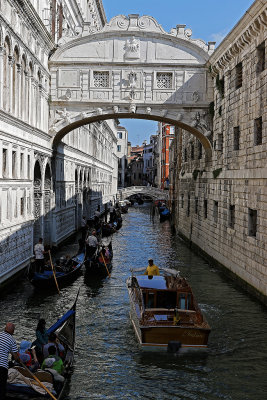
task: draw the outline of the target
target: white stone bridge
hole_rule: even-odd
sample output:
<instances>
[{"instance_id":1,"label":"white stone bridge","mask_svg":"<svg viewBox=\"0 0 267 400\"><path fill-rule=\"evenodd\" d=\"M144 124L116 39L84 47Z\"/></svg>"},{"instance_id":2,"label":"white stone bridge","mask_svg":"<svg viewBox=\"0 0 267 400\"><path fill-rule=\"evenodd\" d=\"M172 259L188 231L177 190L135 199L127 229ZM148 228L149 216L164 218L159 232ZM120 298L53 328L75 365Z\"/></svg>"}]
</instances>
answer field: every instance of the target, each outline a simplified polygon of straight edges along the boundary
<instances>
[{"instance_id":1,"label":"white stone bridge","mask_svg":"<svg viewBox=\"0 0 267 400\"><path fill-rule=\"evenodd\" d=\"M63 44L50 59L49 66L51 72L50 129L54 148L66 134L77 127L101 120L119 118L132 118L147 119L169 123L181 127L197 137L204 147L207 158L211 158L212 148L208 138L211 132L209 111L209 103L213 100L211 76L208 71L207 62L214 49L214 43L191 38L192 32L183 25L179 25L168 34L152 17L132 14L127 17L121 15L113 18L100 32L84 31L80 36Z\"/></svg>"},{"instance_id":2,"label":"white stone bridge","mask_svg":"<svg viewBox=\"0 0 267 400\"><path fill-rule=\"evenodd\" d=\"M154 200L163 200L167 201L168 197L168 191L149 186L130 186L132 187L128 187L121 189L119 189L117 193L117 199L120 200L124 200L130 197L130 196L139 194L150 197Z\"/></svg>"}]
</instances>

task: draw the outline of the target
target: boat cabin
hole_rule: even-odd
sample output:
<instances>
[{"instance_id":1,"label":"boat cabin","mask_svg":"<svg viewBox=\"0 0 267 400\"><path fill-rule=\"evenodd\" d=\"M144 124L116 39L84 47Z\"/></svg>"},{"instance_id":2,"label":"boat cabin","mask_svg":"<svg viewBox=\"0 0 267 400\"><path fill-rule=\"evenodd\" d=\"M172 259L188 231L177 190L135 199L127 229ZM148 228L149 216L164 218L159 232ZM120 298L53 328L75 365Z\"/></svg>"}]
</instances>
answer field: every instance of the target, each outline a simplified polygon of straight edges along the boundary
<instances>
[{"instance_id":1,"label":"boat cabin","mask_svg":"<svg viewBox=\"0 0 267 400\"><path fill-rule=\"evenodd\" d=\"M142 275L136 277L137 282L142 292L143 300L143 304L145 309L155 309L153 308L162 309L173 309L177 308L181 310L187 310L194 309L193 307L192 294L191 289L184 278L178 278L171 276L152 276Z\"/></svg>"}]
</instances>

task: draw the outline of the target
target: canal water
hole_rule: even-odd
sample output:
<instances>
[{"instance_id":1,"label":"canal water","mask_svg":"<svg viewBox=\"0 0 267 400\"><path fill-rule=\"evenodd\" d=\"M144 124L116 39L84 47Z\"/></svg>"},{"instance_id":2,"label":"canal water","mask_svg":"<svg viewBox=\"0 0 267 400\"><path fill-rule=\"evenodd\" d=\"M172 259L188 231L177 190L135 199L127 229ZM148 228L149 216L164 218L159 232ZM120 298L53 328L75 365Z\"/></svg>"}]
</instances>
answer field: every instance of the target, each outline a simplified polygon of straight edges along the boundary
<instances>
[{"instance_id":1,"label":"canal water","mask_svg":"<svg viewBox=\"0 0 267 400\"><path fill-rule=\"evenodd\" d=\"M155 219L154 224L150 219L149 204L130 208L128 214L124 215L123 228L113 236L114 259L111 277L99 282L88 280L82 275L71 285L63 289L60 295L41 293L33 289L26 279L22 280L8 293L1 295L0 321L2 327L8 319L16 324L15 338L18 342L22 339L33 338L37 320L41 317L45 318L49 326L67 310L74 300L79 287L80 293L77 308L77 329L74 372L65 400L91 399L149 399L242 400L262 400L267 398L267 311L265 307L245 293L219 271L189 250L181 240L171 234L169 222L160 223ZM209 348L207 353L180 355L142 353L139 349L129 318L129 301L125 282L132 267L146 267L150 255L158 266L174 268L180 270L182 275L188 278L198 301L212 329L209 340ZM75 252L77 245L71 244L60 250L62 254Z\"/></svg>"}]
</instances>

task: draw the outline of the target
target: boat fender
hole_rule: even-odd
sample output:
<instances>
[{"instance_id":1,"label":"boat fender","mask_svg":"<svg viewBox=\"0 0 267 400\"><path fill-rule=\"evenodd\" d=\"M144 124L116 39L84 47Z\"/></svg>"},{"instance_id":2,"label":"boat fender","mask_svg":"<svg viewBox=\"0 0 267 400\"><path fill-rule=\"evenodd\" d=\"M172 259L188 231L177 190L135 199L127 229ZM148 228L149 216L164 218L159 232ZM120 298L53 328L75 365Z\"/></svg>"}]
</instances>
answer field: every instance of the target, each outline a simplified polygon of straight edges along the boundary
<instances>
[{"instance_id":1,"label":"boat fender","mask_svg":"<svg viewBox=\"0 0 267 400\"><path fill-rule=\"evenodd\" d=\"M177 341L170 341L168 342L167 351L169 353L174 353L172 354L178 353L178 352L181 347L181 342Z\"/></svg>"}]
</instances>

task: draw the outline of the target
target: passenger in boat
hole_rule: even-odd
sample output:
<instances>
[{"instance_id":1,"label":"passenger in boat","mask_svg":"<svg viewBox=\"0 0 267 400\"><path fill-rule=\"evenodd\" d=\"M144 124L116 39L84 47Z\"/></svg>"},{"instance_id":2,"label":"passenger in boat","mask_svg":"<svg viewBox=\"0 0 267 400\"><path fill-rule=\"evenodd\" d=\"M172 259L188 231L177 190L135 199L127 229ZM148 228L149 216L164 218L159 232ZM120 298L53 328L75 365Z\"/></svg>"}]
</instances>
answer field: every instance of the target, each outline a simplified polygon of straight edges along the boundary
<instances>
[{"instance_id":1,"label":"passenger in boat","mask_svg":"<svg viewBox=\"0 0 267 400\"><path fill-rule=\"evenodd\" d=\"M8 372L8 361L9 353L11 353L15 360L19 362L19 358L18 349L16 343L13 337L15 326L13 323L7 322L4 331L0 333L0 398L1 400L6 398L6 387Z\"/></svg>"},{"instance_id":2,"label":"passenger in boat","mask_svg":"<svg viewBox=\"0 0 267 400\"><path fill-rule=\"evenodd\" d=\"M159 268L153 263L153 259L151 258L149 258L148 261L149 265L148 265L144 274L145 275L152 276L156 275L160 275Z\"/></svg>"},{"instance_id":3,"label":"passenger in boat","mask_svg":"<svg viewBox=\"0 0 267 400\"><path fill-rule=\"evenodd\" d=\"M47 369L53 374L55 381L62 382L64 382L64 377L62 376L64 371L64 365L62 360L56 353L56 347L51 345L48 349L48 356L43 362L41 368L45 370L46 369Z\"/></svg>"},{"instance_id":4,"label":"passenger in boat","mask_svg":"<svg viewBox=\"0 0 267 400\"><path fill-rule=\"evenodd\" d=\"M48 349L52 346L56 347L56 355L61 357L63 360L65 351L64 347L59 341L56 334L53 332L51 333L50 333L48 338L48 342L43 348L43 354L44 358L47 358L49 355Z\"/></svg>"},{"instance_id":5,"label":"passenger in boat","mask_svg":"<svg viewBox=\"0 0 267 400\"><path fill-rule=\"evenodd\" d=\"M42 364L42 369L49 368L53 369L62 375L64 371L64 365L62 359L56 353L56 347L53 345L48 348L48 357L45 358Z\"/></svg>"},{"instance_id":6,"label":"passenger in boat","mask_svg":"<svg viewBox=\"0 0 267 400\"><path fill-rule=\"evenodd\" d=\"M93 230L91 234L92 235L89 235L85 242L86 242L86 250L87 256L88 258L92 258L92 257L95 253L97 249L98 245L98 241L96 235L96 230Z\"/></svg>"},{"instance_id":7,"label":"passenger in boat","mask_svg":"<svg viewBox=\"0 0 267 400\"><path fill-rule=\"evenodd\" d=\"M46 328L46 323L45 319L40 319L37 326L36 331L36 341L33 343L37 346L37 350L38 354L42 355L42 350L44 345L48 343L48 334Z\"/></svg>"},{"instance_id":8,"label":"passenger in boat","mask_svg":"<svg viewBox=\"0 0 267 400\"><path fill-rule=\"evenodd\" d=\"M44 268L45 258L44 260L45 249L44 251L43 239L41 238L39 238L39 240L37 244L34 247L35 258L36 272L43 272Z\"/></svg>"},{"instance_id":9,"label":"passenger in boat","mask_svg":"<svg viewBox=\"0 0 267 400\"><path fill-rule=\"evenodd\" d=\"M28 341L24 340L20 343L19 355L20 361L24 364L29 368L31 372L35 372L39 367L39 363L36 355L35 348L31 349L32 345L32 343Z\"/></svg>"}]
</instances>

